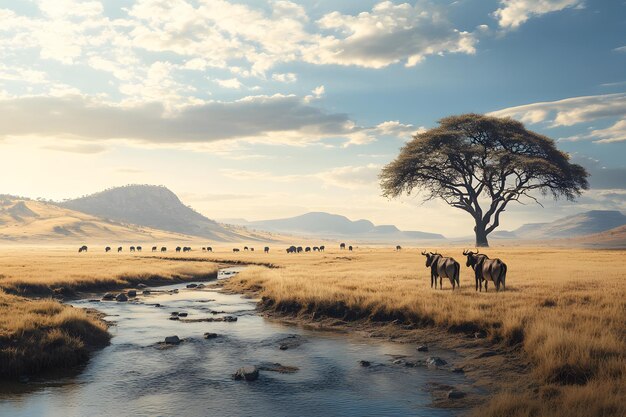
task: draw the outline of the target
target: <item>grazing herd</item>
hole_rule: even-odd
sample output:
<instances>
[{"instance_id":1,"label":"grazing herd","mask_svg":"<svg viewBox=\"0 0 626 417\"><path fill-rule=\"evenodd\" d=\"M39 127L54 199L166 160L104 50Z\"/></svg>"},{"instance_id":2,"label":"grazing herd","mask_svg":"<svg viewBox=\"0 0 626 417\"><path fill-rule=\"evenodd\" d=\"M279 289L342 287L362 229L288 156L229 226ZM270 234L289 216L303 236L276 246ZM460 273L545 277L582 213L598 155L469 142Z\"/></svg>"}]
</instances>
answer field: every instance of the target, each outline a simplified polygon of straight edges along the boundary
<instances>
[{"instance_id":1,"label":"grazing herd","mask_svg":"<svg viewBox=\"0 0 626 417\"><path fill-rule=\"evenodd\" d=\"M499 258L492 259L478 251L463 250L463 255L467 257L466 266L473 268L475 279L475 290L482 292L483 285L487 293L489 280L490 280L498 291L506 289L506 283L507 265ZM460 265L453 257L445 257L439 253L422 251L421 254L426 257L426 268L430 268L431 287L437 289L437 279L439 283L439 288L443 290L443 278L447 278L450 282L453 290L460 287ZM286 253L291 254L296 253L325 252L325 245L309 247L296 246L292 245L286 249ZM342 242L339 246L340 250L346 250L353 251L353 247ZM193 248L177 246L175 252L190 252ZM142 246L129 246L130 252L142 252ZM78 248L79 253L88 252L88 247L84 245ZM212 246L202 247L202 252L213 252ZM244 246L243 251L254 252L254 247ZM271 247L265 246L262 252L269 253ZM398 244L394 250L400 252L403 248ZM159 251L167 253L167 247L162 246ZM152 246L152 252L158 252L158 246ZM241 252L239 248L232 248L233 253ZM113 249L106 245L105 252L109 252ZM123 252L123 247L116 248L118 253Z\"/></svg>"}]
</instances>

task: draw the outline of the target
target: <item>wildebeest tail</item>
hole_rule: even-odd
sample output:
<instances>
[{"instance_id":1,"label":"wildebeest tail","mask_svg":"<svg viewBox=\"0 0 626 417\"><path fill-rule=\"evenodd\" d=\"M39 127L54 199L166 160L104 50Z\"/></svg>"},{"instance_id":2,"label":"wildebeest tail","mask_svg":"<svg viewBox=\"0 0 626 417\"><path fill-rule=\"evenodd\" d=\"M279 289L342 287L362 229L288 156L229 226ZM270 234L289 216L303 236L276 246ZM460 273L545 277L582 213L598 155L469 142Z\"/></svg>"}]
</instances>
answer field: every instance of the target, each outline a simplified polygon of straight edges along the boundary
<instances>
[{"instance_id":1,"label":"wildebeest tail","mask_svg":"<svg viewBox=\"0 0 626 417\"><path fill-rule=\"evenodd\" d=\"M506 287L505 284L507 269L507 265L504 263L502 263L500 273L498 279L501 284L502 284L503 288L503 291Z\"/></svg>"},{"instance_id":2,"label":"wildebeest tail","mask_svg":"<svg viewBox=\"0 0 626 417\"><path fill-rule=\"evenodd\" d=\"M460 290L460 265L459 263L455 261L454 265L455 269L454 274L454 280L456 281L457 285L459 288Z\"/></svg>"}]
</instances>

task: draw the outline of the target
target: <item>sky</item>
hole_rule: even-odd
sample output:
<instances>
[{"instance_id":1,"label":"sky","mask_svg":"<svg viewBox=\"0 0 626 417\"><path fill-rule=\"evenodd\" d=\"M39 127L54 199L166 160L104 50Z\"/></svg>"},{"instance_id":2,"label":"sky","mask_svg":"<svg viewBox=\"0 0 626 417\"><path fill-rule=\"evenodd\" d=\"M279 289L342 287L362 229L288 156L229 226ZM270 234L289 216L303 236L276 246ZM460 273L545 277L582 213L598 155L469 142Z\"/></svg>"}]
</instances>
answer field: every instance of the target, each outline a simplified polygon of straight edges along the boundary
<instances>
[{"instance_id":1,"label":"sky","mask_svg":"<svg viewBox=\"0 0 626 417\"><path fill-rule=\"evenodd\" d=\"M166 185L184 202L210 218L260 220L324 211L412 230L436 232L452 237L472 235L473 220L465 213L437 201L423 203L419 194L392 200L382 197L377 175L415 133L436 126L440 117L472 112L519 119L530 129L546 135L591 173L591 188L575 203L542 199L543 208L530 201L507 208L499 230L510 230L529 222L547 221L591 209L626 210L626 2L622 0L571 0L347 1L107 0L0 0L0 193L63 200L126 184Z\"/></svg>"}]
</instances>

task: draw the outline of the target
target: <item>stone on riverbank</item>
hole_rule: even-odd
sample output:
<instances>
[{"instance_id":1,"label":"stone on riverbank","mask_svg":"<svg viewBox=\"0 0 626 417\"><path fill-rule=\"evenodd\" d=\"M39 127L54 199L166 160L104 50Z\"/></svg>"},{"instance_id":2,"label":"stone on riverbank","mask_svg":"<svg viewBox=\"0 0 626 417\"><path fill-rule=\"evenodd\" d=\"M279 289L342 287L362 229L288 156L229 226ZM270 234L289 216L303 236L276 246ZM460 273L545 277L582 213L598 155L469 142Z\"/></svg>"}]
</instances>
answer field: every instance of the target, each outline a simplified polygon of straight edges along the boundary
<instances>
[{"instance_id":1,"label":"stone on riverbank","mask_svg":"<svg viewBox=\"0 0 626 417\"><path fill-rule=\"evenodd\" d=\"M164 343L170 345L176 345L180 344L181 340L177 335L173 335L175 336L169 336L165 338Z\"/></svg>"},{"instance_id":2,"label":"stone on riverbank","mask_svg":"<svg viewBox=\"0 0 626 417\"><path fill-rule=\"evenodd\" d=\"M438 357L429 357L426 362L429 366L433 366L438 367L447 365L447 362L444 360Z\"/></svg>"},{"instance_id":3,"label":"stone on riverbank","mask_svg":"<svg viewBox=\"0 0 626 417\"><path fill-rule=\"evenodd\" d=\"M120 302L124 302L128 301L128 297L123 293L120 293L115 297L116 301Z\"/></svg>"}]
</instances>

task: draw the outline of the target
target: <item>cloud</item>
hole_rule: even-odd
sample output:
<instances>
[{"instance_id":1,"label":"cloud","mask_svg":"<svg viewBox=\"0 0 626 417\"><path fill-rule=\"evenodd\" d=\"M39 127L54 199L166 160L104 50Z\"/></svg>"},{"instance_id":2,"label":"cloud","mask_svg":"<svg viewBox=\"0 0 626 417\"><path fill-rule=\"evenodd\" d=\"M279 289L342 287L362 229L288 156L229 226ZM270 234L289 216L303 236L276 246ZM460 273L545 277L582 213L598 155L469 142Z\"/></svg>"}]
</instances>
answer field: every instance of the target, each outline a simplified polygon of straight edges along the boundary
<instances>
[{"instance_id":1,"label":"cloud","mask_svg":"<svg viewBox=\"0 0 626 417\"><path fill-rule=\"evenodd\" d=\"M375 5L370 12L362 12L356 15L344 15L337 11L325 15L317 23L320 28L333 34L320 37L317 42L304 50L304 60L316 64L354 65L369 68L381 68L403 61L408 68L415 65L430 55L442 55L446 53L457 53L474 54L477 40L473 34L455 29L439 10L425 2L418 2L415 6L405 3L396 5L390 1L384 1Z\"/></svg>"},{"instance_id":2,"label":"cloud","mask_svg":"<svg viewBox=\"0 0 626 417\"><path fill-rule=\"evenodd\" d=\"M500 0L501 7L494 12L494 16L498 21L500 27L506 29L515 29L532 17L537 17L548 13L560 11L569 8L582 8L584 3L583 0Z\"/></svg>"},{"instance_id":3,"label":"cloud","mask_svg":"<svg viewBox=\"0 0 626 417\"><path fill-rule=\"evenodd\" d=\"M624 46L618 47L614 49L614 51L619 52L626 53L626 45Z\"/></svg>"},{"instance_id":4,"label":"cloud","mask_svg":"<svg viewBox=\"0 0 626 417\"><path fill-rule=\"evenodd\" d=\"M279 82L286 83L292 83L298 80L296 74L292 73L275 73L273 74L272 75L272 79Z\"/></svg>"},{"instance_id":5,"label":"cloud","mask_svg":"<svg viewBox=\"0 0 626 417\"><path fill-rule=\"evenodd\" d=\"M586 133L560 139L565 141L593 140L598 143L608 143L626 141L626 100L626 93L577 97L549 102L541 102L507 108L489 113L491 115L499 117L509 117L517 119L525 123L535 124L543 122L549 123L549 127L571 126L603 119L619 119L609 127L602 129L596 129Z\"/></svg>"},{"instance_id":6,"label":"cloud","mask_svg":"<svg viewBox=\"0 0 626 417\"><path fill-rule=\"evenodd\" d=\"M214 81L219 85L224 88L234 89L238 89L242 87L242 83L236 78L232 78L228 79L215 79Z\"/></svg>"},{"instance_id":7,"label":"cloud","mask_svg":"<svg viewBox=\"0 0 626 417\"><path fill-rule=\"evenodd\" d=\"M353 189L357 188L377 186L378 182L378 175L382 166L375 164L369 164L365 166L347 166L334 168L330 170L321 172L314 175L314 177L321 179L325 184L343 188Z\"/></svg>"}]
</instances>

